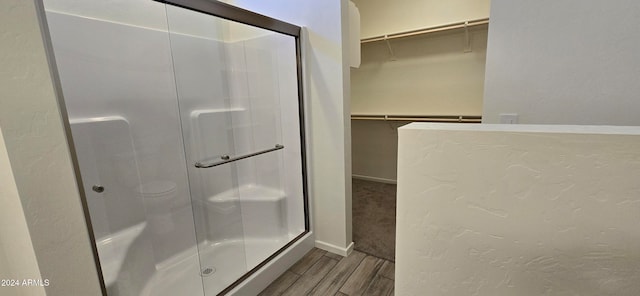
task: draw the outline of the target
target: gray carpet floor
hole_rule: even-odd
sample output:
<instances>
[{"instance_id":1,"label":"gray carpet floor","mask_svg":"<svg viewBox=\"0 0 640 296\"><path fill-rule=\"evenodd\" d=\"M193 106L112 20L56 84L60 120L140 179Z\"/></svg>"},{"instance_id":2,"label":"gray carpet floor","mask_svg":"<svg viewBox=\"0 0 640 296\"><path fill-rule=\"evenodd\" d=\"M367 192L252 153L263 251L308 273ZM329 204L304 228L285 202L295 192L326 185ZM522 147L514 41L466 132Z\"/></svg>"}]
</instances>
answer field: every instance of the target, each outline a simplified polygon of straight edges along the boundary
<instances>
[{"instance_id":1,"label":"gray carpet floor","mask_svg":"<svg viewBox=\"0 0 640 296\"><path fill-rule=\"evenodd\" d=\"M353 238L356 250L373 255L380 258L395 262L395 235L396 231L395 227L396 201L396 185L353 179L352 184L353 188L352 205Z\"/></svg>"}]
</instances>

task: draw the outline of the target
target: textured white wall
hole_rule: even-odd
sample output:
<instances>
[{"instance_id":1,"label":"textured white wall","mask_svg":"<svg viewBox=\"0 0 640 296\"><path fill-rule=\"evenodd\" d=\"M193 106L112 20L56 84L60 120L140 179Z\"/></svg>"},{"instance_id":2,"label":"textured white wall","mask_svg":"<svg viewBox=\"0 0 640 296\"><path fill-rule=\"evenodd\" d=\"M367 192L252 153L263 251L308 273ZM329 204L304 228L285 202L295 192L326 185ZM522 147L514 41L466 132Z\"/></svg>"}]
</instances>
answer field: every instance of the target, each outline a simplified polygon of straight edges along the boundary
<instances>
[{"instance_id":1,"label":"textured white wall","mask_svg":"<svg viewBox=\"0 0 640 296\"><path fill-rule=\"evenodd\" d=\"M638 272L640 243L640 197L640 182L640 128L620 127L430 124L413 124L400 129L396 266L396 295L638 295L640 291L640 276Z\"/></svg>"},{"instance_id":2,"label":"textured white wall","mask_svg":"<svg viewBox=\"0 0 640 296\"><path fill-rule=\"evenodd\" d=\"M12 0L0 2L0 91L0 123L13 173L42 277L50 280L51 285L45 288L47 295L100 295L99 284L76 183L58 106L51 78L35 6L39 1Z\"/></svg>"},{"instance_id":3,"label":"textured white wall","mask_svg":"<svg viewBox=\"0 0 640 296\"><path fill-rule=\"evenodd\" d=\"M0 131L0 206L0 240L0 279L39 279L41 277L30 236L19 194L15 182L1 130ZM43 287L0 287L0 294L8 296L19 295L30 296L45 295L45 291Z\"/></svg>"},{"instance_id":4,"label":"textured white wall","mask_svg":"<svg viewBox=\"0 0 640 296\"><path fill-rule=\"evenodd\" d=\"M332 0L299 1L293 0L266 1L234 0L229 2L234 5L301 26L307 29L306 52L304 64L306 71L306 87L305 92L308 112L307 141L309 152L307 158L315 237L319 247L335 252L345 251L351 242L351 144L350 125L348 48L347 44L348 26L347 18L348 8L347 0Z\"/></svg>"},{"instance_id":5,"label":"textured white wall","mask_svg":"<svg viewBox=\"0 0 640 296\"><path fill-rule=\"evenodd\" d=\"M451 0L447 1L433 0L403 0L399 1L377 0L352 0L360 10L362 23L361 37L364 38L435 26L476 19L485 18L489 16L490 4L490 0Z\"/></svg>"},{"instance_id":6,"label":"textured white wall","mask_svg":"<svg viewBox=\"0 0 640 296\"><path fill-rule=\"evenodd\" d=\"M632 0L616 1L614 6L611 2L593 0L583 1L557 1L493 0L492 5L484 100L484 123L499 123L499 113L519 113L519 123L553 124L640 125L640 116L636 113L640 108L640 101L636 99L640 88L636 78L640 75L640 60L636 57L640 49L640 43L637 37L640 31L637 21L640 10L640 2Z\"/></svg>"}]
</instances>

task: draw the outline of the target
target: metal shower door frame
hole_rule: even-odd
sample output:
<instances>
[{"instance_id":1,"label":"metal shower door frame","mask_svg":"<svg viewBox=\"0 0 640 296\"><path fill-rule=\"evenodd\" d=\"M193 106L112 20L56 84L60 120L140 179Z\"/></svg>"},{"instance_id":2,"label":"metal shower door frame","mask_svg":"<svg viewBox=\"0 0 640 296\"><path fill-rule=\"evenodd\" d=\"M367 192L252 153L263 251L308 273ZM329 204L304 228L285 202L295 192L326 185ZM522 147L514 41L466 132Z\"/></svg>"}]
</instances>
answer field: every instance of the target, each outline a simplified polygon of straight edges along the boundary
<instances>
[{"instance_id":1,"label":"metal shower door frame","mask_svg":"<svg viewBox=\"0 0 640 296\"><path fill-rule=\"evenodd\" d=\"M298 97L298 107L300 130L301 155L304 209L305 231L286 244L262 262L242 276L222 291L219 295L224 295L233 289L292 245L310 232L309 204L308 195L306 151L305 128L305 116L303 89L303 84L301 34L301 27L276 19L218 1L202 0L153 0L165 4L179 7L236 22L272 31L294 37L296 45L296 58ZM277 146L273 149L279 149Z\"/></svg>"},{"instance_id":2,"label":"metal shower door frame","mask_svg":"<svg viewBox=\"0 0 640 296\"><path fill-rule=\"evenodd\" d=\"M154 1L187 9L279 33L294 37L296 45L296 57L299 116L303 193L305 231L277 251L222 291L220 294L224 295L233 289L257 271L310 232L310 226L306 153L305 120L305 114L303 88L303 72L301 37L301 27L224 3L216 1L204 0L154 0ZM88 234L90 241L98 278L103 296L108 296L97 248L95 235L91 221L87 199L80 173L79 163L75 147L68 115L49 31L43 0L35 1L36 10L43 36L42 35L48 61L55 93L63 122L67 144L69 149Z\"/></svg>"}]
</instances>

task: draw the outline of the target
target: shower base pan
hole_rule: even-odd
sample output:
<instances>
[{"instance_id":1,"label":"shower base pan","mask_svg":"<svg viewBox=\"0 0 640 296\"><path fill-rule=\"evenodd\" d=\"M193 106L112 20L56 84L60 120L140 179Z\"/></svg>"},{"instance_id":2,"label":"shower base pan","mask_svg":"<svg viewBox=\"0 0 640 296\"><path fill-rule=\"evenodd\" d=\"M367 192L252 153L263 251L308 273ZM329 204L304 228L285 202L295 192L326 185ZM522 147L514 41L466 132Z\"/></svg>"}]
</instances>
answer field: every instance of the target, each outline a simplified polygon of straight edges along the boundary
<instances>
[{"instance_id":1,"label":"shower base pan","mask_svg":"<svg viewBox=\"0 0 640 296\"><path fill-rule=\"evenodd\" d=\"M278 247L291 240L293 236L288 236L277 239L257 239L235 240L214 243L206 242L199 245L196 251L193 247L158 265L155 273L142 291L141 296L205 295L216 295L245 273L271 254L264 252ZM305 240L302 239L284 252L300 253L300 256L289 256L287 262L280 262L280 265L289 266L288 262L292 258L299 258L312 246L307 241L306 246L302 246ZM277 258L268 264L278 263ZM296 245L302 245L296 247L301 250L295 251ZM236 290L243 289L240 285ZM202 291L203 284L206 291ZM279 257L285 257L282 253Z\"/></svg>"}]
</instances>

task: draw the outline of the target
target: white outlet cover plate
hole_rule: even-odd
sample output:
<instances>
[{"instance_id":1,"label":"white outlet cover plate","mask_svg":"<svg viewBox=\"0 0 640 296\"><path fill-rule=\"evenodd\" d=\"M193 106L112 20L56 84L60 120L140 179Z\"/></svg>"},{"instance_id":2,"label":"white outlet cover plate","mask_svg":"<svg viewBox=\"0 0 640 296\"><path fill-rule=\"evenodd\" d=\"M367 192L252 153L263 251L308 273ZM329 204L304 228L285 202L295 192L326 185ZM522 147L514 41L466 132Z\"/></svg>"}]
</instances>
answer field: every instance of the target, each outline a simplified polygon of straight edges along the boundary
<instances>
[{"instance_id":1,"label":"white outlet cover plate","mask_svg":"<svg viewBox=\"0 0 640 296\"><path fill-rule=\"evenodd\" d=\"M500 123L503 124L517 124L518 122L518 114L514 113L501 113L500 116Z\"/></svg>"}]
</instances>

